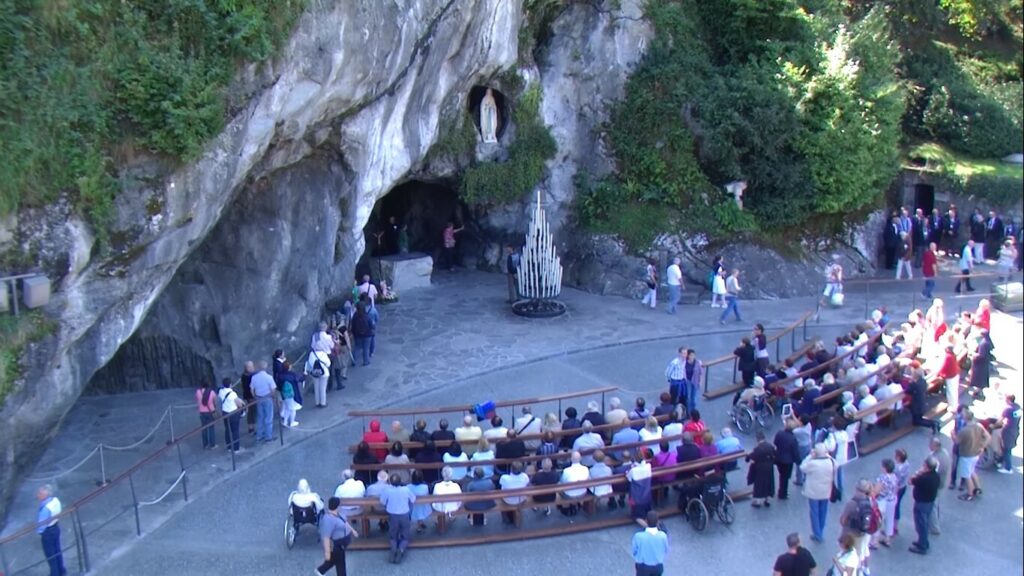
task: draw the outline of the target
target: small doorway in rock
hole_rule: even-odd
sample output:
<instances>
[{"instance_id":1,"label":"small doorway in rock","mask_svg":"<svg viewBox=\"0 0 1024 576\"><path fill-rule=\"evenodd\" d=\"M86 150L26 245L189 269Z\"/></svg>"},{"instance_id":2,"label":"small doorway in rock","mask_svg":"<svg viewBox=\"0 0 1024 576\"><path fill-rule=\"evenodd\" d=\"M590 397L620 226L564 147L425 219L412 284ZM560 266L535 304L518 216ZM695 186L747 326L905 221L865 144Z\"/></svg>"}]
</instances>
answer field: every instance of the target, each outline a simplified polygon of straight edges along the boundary
<instances>
[{"instance_id":1,"label":"small doorway in rock","mask_svg":"<svg viewBox=\"0 0 1024 576\"><path fill-rule=\"evenodd\" d=\"M368 273L375 277L377 270L371 269L370 259L378 257L400 257L402 253L431 255L437 263L441 253L443 231L448 221L452 221L456 227L465 227L471 213L464 203L459 199L455 184L417 180L411 180L397 186L378 201L364 230L366 249L363 257L357 266L357 275ZM469 236L465 230L456 237L459 245L464 245Z\"/></svg>"},{"instance_id":2,"label":"small doorway in rock","mask_svg":"<svg viewBox=\"0 0 1024 576\"><path fill-rule=\"evenodd\" d=\"M914 187L915 197L914 203L916 209L922 210L925 215L930 215L935 206L935 191L934 186L927 184L919 184Z\"/></svg>"}]
</instances>

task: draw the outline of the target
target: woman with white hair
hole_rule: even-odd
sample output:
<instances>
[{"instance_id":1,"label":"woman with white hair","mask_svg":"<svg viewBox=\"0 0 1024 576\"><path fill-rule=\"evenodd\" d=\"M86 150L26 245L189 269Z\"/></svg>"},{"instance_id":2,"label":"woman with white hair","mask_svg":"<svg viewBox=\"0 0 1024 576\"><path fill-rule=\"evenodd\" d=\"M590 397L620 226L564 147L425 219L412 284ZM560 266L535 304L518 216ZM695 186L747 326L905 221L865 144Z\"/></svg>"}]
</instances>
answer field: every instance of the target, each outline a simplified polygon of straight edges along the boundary
<instances>
[{"instance_id":1,"label":"woman with white hair","mask_svg":"<svg viewBox=\"0 0 1024 576\"><path fill-rule=\"evenodd\" d=\"M293 528L297 529L300 524L307 523L315 523L322 511L324 506L323 500L318 493L312 491L306 479L299 479L296 490L289 495L288 502L288 507L291 512L293 521Z\"/></svg>"},{"instance_id":2,"label":"woman with white hair","mask_svg":"<svg viewBox=\"0 0 1024 576\"><path fill-rule=\"evenodd\" d=\"M812 534L811 539L817 542L822 542L827 519L828 507L838 467L836 463L830 455L824 443L818 443L813 446L812 452L800 463L799 469L804 476L802 493L808 500Z\"/></svg>"},{"instance_id":3,"label":"woman with white hair","mask_svg":"<svg viewBox=\"0 0 1024 576\"><path fill-rule=\"evenodd\" d=\"M433 491L433 496L440 496L454 494L461 494L462 490L460 485L453 481L453 469L446 465L442 470L442 481L435 484ZM435 511L446 514L450 519L454 513L461 508L461 502L454 501L452 502L443 502L433 503L432 506Z\"/></svg>"}]
</instances>

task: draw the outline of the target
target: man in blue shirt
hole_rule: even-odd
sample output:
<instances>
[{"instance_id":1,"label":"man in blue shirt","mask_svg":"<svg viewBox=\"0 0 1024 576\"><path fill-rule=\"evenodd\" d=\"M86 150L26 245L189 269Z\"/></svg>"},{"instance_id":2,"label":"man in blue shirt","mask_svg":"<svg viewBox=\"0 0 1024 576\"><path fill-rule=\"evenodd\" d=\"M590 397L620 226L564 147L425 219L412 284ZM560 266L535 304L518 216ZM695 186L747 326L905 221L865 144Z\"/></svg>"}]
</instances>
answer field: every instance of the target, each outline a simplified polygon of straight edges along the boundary
<instances>
[{"instance_id":1,"label":"man in blue shirt","mask_svg":"<svg viewBox=\"0 0 1024 576\"><path fill-rule=\"evenodd\" d=\"M668 550L668 541L667 534L659 529L659 517L656 511L648 511L646 522L646 528L633 536L632 543L632 555L634 560L636 576L661 576L664 572L664 563Z\"/></svg>"},{"instance_id":2,"label":"man in blue shirt","mask_svg":"<svg viewBox=\"0 0 1024 576\"><path fill-rule=\"evenodd\" d=\"M392 473L390 477L390 484L383 492L379 499L389 516L389 536L391 553L389 559L391 563L400 563L404 557L404 553L408 545L411 525L411 509L417 498L408 486L402 485L400 475Z\"/></svg>"},{"instance_id":3,"label":"man in blue shirt","mask_svg":"<svg viewBox=\"0 0 1024 576\"><path fill-rule=\"evenodd\" d=\"M62 506L59 500L53 494L52 485L46 484L37 489L37 498L40 504L37 519L38 524L36 531L40 534L43 551L50 568L50 576L64 576L66 572L63 561L60 539L60 529L57 517L62 513Z\"/></svg>"},{"instance_id":4,"label":"man in blue shirt","mask_svg":"<svg viewBox=\"0 0 1024 576\"><path fill-rule=\"evenodd\" d=\"M266 372L267 365L265 361L259 363L259 371L251 376L250 388L256 402L256 442L269 442L274 440L273 431L274 407L275 403L273 394L277 387L272 376Z\"/></svg>"}]
</instances>

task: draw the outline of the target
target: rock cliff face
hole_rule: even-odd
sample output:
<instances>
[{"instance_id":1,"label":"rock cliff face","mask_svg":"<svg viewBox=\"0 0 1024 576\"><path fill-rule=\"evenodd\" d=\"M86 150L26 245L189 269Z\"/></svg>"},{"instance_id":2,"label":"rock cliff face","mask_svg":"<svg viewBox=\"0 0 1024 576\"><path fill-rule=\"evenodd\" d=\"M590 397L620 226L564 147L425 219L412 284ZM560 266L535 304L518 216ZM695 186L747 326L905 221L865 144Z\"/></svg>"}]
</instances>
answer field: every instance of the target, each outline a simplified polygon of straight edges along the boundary
<instances>
[{"instance_id":1,"label":"rock cliff face","mask_svg":"<svg viewBox=\"0 0 1024 576\"><path fill-rule=\"evenodd\" d=\"M140 325L177 273L173 288L160 305L182 326L171 330L204 335L199 340L228 344L212 351L214 365L236 360L256 331L287 336L317 311L325 298L346 284L362 247L362 229L376 200L418 163L436 138L441 107L462 98L471 85L515 64L522 4L503 0L402 0L395 2L315 2L274 64L246 70L240 86L253 95L199 160L168 173L150 159L125 166L123 180L137 183L119 199L118 231L112 238L119 255L89 262L93 239L86 233L65 234L70 244L61 267L62 283L50 310L61 326L53 338L29 350L26 374L0 412L0 518L17 475L26 469L94 373L107 362ZM69 218L71 229L83 227Z\"/></svg>"}]
</instances>

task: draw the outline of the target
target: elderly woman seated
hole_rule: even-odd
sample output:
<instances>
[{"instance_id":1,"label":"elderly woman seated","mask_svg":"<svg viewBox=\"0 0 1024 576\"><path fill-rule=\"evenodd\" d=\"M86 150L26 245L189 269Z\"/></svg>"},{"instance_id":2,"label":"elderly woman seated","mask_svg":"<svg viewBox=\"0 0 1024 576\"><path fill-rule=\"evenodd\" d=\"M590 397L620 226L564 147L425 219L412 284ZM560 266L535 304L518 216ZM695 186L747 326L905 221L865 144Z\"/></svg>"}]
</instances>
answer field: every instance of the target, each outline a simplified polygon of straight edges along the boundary
<instances>
[{"instance_id":1,"label":"elderly woman seated","mask_svg":"<svg viewBox=\"0 0 1024 576\"><path fill-rule=\"evenodd\" d=\"M323 501L319 494L311 490L310 486L306 479L299 479L296 490L289 495L288 504L292 514L294 523L296 526L303 523L316 523L323 509L324 505Z\"/></svg>"},{"instance_id":2,"label":"elderly woman seated","mask_svg":"<svg viewBox=\"0 0 1024 576\"><path fill-rule=\"evenodd\" d=\"M453 481L453 469L446 465L442 470L442 481L434 485L433 492L433 496L440 496L463 493L461 487L458 483ZM457 501L449 502L437 502L432 504L433 509L451 518L453 514L461 508L461 502Z\"/></svg>"}]
</instances>

